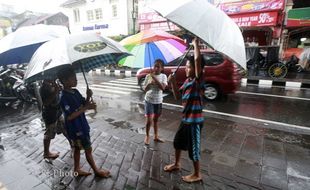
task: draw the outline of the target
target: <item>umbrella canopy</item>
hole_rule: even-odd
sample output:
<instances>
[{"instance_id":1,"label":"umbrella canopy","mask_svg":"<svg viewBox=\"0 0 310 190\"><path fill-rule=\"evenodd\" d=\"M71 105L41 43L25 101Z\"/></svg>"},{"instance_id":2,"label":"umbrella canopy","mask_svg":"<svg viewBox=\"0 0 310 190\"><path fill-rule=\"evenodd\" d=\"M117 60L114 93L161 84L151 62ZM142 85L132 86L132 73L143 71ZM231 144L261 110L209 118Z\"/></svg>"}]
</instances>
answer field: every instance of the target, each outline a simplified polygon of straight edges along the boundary
<instances>
[{"instance_id":1,"label":"umbrella canopy","mask_svg":"<svg viewBox=\"0 0 310 190\"><path fill-rule=\"evenodd\" d=\"M189 31L201 39L217 51L222 53L232 59L236 63L237 63L246 70L246 58L244 42L242 34L239 28L234 21L227 16L224 12L218 9L211 4L204 0L160 0L152 5L152 8L165 18L174 23Z\"/></svg>"},{"instance_id":2,"label":"umbrella canopy","mask_svg":"<svg viewBox=\"0 0 310 190\"><path fill-rule=\"evenodd\" d=\"M56 25L46 25L40 24L38 25L26 26L20 28L14 32L9 34L0 40L0 65L17 64L28 63L36 49L45 42L65 35L69 34L68 28L64 26Z\"/></svg>"},{"instance_id":3,"label":"umbrella canopy","mask_svg":"<svg viewBox=\"0 0 310 190\"><path fill-rule=\"evenodd\" d=\"M55 39L45 43L37 50L31 59L25 74L24 78L26 82L32 82L37 80L50 79L55 79L58 71L62 66L71 65L75 66L76 72L86 71L87 72L93 69L101 66L107 64L116 64L120 59L129 55L126 49L116 42L106 37L101 36L95 33L82 32L84 33L67 35L67 36Z\"/></svg>"},{"instance_id":4,"label":"umbrella canopy","mask_svg":"<svg viewBox=\"0 0 310 190\"><path fill-rule=\"evenodd\" d=\"M120 42L133 56L126 57L119 62L120 65L127 66L133 68L138 68L151 67L156 59L162 59L165 64L179 57L185 52L186 46L181 38L178 37L163 31L159 31L145 30L135 35L128 37L124 39Z\"/></svg>"}]
</instances>

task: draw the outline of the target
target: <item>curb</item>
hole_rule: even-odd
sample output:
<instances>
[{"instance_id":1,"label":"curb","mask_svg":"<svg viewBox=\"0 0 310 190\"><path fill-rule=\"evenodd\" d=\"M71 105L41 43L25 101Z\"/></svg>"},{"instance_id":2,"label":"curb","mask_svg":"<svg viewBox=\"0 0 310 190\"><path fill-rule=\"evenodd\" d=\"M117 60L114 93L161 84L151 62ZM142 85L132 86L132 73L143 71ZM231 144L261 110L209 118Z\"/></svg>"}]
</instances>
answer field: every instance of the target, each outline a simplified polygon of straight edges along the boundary
<instances>
[{"instance_id":1,"label":"curb","mask_svg":"<svg viewBox=\"0 0 310 190\"><path fill-rule=\"evenodd\" d=\"M300 82L294 81L276 80L257 79L242 78L241 81L241 85L245 85L243 86L254 84L254 85L272 87L277 87L294 88L310 88L310 82L308 81L304 81Z\"/></svg>"},{"instance_id":2,"label":"curb","mask_svg":"<svg viewBox=\"0 0 310 190\"><path fill-rule=\"evenodd\" d=\"M137 72L138 71L124 70L113 70L105 69L107 70L103 69L96 69L91 71L94 72L97 74L105 73L103 74L108 75L112 75L119 76L123 74L124 75L130 77L135 77Z\"/></svg>"},{"instance_id":3,"label":"curb","mask_svg":"<svg viewBox=\"0 0 310 190\"><path fill-rule=\"evenodd\" d=\"M310 80L294 81L288 81L288 79L278 79L272 80L264 79L246 78L242 78L241 81L241 85L245 85L243 86L254 84L252 85L275 87L295 88L310 88ZM119 76L124 75L128 77L135 77L137 73L137 71L128 70L108 69L96 69L91 71L97 73L95 74L99 74L103 73L106 75L110 75Z\"/></svg>"}]
</instances>

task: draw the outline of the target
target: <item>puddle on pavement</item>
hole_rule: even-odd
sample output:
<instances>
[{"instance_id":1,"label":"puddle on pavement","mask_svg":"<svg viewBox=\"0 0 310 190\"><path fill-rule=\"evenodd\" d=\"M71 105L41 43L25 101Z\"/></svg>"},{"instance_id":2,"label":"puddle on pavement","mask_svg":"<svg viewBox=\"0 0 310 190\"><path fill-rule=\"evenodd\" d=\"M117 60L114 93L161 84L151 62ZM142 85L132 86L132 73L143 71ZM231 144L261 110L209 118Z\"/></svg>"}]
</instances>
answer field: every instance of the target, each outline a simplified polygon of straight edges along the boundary
<instances>
[{"instance_id":1,"label":"puddle on pavement","mask_svg":"<svg viewBox=\"0 0 310 190\"><path fill-rule=\"evenodd\" d=\"M44 128L42 126L42 122L40 118L37 118L33 120L28 124L28 130L24 131L28 134L30 134L35 135L33 134L41 133L41 132Z\"/></svg>"}]
</instances>

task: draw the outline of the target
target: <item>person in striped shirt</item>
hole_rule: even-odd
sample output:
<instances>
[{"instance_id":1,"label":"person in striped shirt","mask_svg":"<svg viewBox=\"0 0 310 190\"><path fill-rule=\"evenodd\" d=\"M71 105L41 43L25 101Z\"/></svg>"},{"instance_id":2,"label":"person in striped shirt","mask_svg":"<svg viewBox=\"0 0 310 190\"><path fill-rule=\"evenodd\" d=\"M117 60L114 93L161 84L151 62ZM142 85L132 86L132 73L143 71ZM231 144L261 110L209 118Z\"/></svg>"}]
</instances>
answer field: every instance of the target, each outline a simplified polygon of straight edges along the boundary
<instances>
[{"instance_id":1,"label":"person in striped shirt","mask_svg":"<svg viewBox=\"0 0 310 190\"><path fill-rule=\"evenodd\" d=\"M177 87L175 78L172 74L168 77L168 81L171 85L172 89L175 99L182 98L183 111L183 115L181 123L179 128L174 138L175 158L175 162L164 167L164 171L169 172L175 171L180 169L181 150L187 150L190 158L193 162L194 167L194 171L192 174L182 177L183 181L190 183L192 182L196 182L201 180L200 165L200 135L202 126L204 119L202 113L202 109L203 105L202 100L203 85L202 68L201 66L203 61L201 56L197 37L193 39L194 52L194 56L189 57L186 64L186 76L187 78L179 90L182 91L182 97Z\"/></svg>"}]
</instances>

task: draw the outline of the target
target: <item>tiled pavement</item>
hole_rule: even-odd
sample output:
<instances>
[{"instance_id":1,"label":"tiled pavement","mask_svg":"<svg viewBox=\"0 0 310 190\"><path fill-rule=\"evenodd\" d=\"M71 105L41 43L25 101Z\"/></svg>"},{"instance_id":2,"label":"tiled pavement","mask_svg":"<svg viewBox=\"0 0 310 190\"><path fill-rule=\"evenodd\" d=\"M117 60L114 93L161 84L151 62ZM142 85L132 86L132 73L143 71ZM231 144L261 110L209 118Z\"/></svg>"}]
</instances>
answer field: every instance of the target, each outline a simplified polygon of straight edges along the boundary
<instances>
[{"instance_id":1,"label":"tiled pavement","mask_svg":"<svg viewBox=\"0 0 310 190\"><path fill-rule=\"evenodd\" d=\"M201 165L203 177L203 182L192 184L187 184L181 181L181 176L189 174L192 168L192 164L187 158L187 152L182 155L182 168L180 172L169 173L163 172L163 166L173 160L173 149L171 141L173 137L171 133L164 134L164 130L161 130L162 136L169 141L158 144L151 143L150 147L145 147L143 143L144 135L136 132L131 125L143 126L143 116L136 112L106 108L103 112L103 116L91 121L91 135L94 157L98 166L102 167L111 171L112 177L107 179L101 179L93 176L74 178L72 171L73 162L69 145L63 136L57 135L51 146L53 150L60 152L60 157L54 161L48 162L42 158L43 150L42 144L43 132L39 117L27 123L0 130L1 135L0 148L0 189L70 189L158 189L162 190L167 189L304 189L310 189L310 165L309 136L291 134L262 128L252 124L237 124L219 119L209 118L206 122L202 134L202 156ZM179 114L172 111L165 110L160 124L176 128L176 118L170 115ZM81 158L81 164L85 170L91 170L83 155ZM115 118L122 117L122 121Z\"/></svg>"}]
</instances>

